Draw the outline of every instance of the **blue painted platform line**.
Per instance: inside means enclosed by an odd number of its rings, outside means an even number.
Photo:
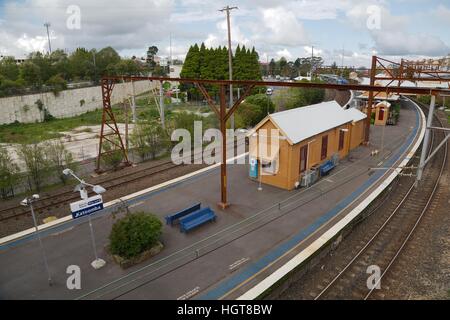
[[[263,269],[268,265],[283,255],[313,233],[320,227],[334,217],[358,197],[364,192],[384,174],[386,170],[380,170],[376,172],[357,189],[333,208],[290,239],[274,249],[257,261],[250,265],[239,273],[222,282],[215,288],[196,298],[202,300],[217,300],[234,288]],[[391,167],[407,149],[413,141],[419,128],[419,111],[415,108],[416,114],[416,123],[415,128],[408,138],[406,143],[398,150],[396,154],[390,157],[386,163],[386,167]]]

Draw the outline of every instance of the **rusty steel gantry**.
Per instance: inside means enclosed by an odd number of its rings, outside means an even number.
[[[224,209],[229,205],[227,197],[227,169],[226,162],[227,158],[226,149],[226,124],[231,115],[234,113],[241,103],[250,93],[255,86],[263,86],[309,88],[316,88],[342,90],[369,91],[369,104],[367,110],[368,118],[367,116],[365,135],[365,142],[369,142],[369,134],[371,114],[373,99],[380,92],[404,94],[431,95],[450,94],[450,89],[432,88],[408,87],[400,87],[401,81],[409,80],[414,82],[414,78],[409,78],[402,76],[402,74],[397,75],[392,72],[392,68],[385,67],[381,61],[395,63],[374,56],[372,60],[371,80],[370,85],[350,84],[339,84],[295,82],[259,81],[241,80],[215,80],[159,77],[137,76],[107,76],[102,78],[101,82],[103,102],[103,111],[99,147],[99,151],[97,159],[97,170],[100,171],[101,156],[111,151],[103,152],[102,147],[103,139],[107,140],[122,151],[125,164],[130,164],[114,115],[111,104],[111,95],[115,83],[119,81],[129,82],[145,80],[150,81],[170,81],[182,83],[191,83],[195,85],[207,100],[208,104],[218,118],[222,135],[221,191],[221,201],[217,204]],[[244,92],[237,101],[233,103],[232,107],[227,110],[226,95],[226,89],[231,85],[245,88]],[[384,77],[389,79],[392,83],[398,79],[399,83],[396,87],[387,85],[383,87],[375,85],[376,80],[381,80],[383,77],[377,77],[378,64],[391,76]],[[204,85],[214,85],[219,86],[219,109],[215,104]],[[112,131],[106,135],[104,130],[105,126],[109,127]],[[117,141],[113,141],[108,137],[116,135]],[[416,79],[416,81],[421,81],[424,79]]]

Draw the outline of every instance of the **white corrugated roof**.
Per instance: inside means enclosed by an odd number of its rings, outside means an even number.
[[[350,109],[346,109],[345,111],[350,119],[352,119],[352,121],[356,121],[354,122],[360,121],[368,117],[367,116],[367,115],[359,110],[355,108],[348,108]]]
[[[287,137],[294,145],[306,139],[349,122],[361,120],[361,115],[353,111],[349,112],[345,110],[335,101],[331,101],[275,113],[268,116],[273,122]]]

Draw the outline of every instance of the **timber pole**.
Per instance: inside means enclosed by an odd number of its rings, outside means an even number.
[[[226,95],[225,85],[220,85],[220,125],[220,129],[222,136],[222,152],[221,175],[221,201],[218,205],[223,209],[226,209],[229,205],[227,202],[227,162],[226,164],[227,159],[226,146],[227,146],[226,135],[226,107],[227,109],[226,103],[226,99],[225,95]]]
[[[370,134],[370,128],[371,122],[374,93],[371,89],[369,92],[367,110],[367,115],[365,127],[365,137],[364,144],[367,145],[369,144]],[[370,86],[374,86],[375,82],[376,72],[377,58],[376,56],[372,56],[372,63],[370,77]]]

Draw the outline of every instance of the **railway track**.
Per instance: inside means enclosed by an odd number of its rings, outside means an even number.
[[[309,296],[315,299],[368,299],[377,294],[377,284],[382,285],[382,281],[396,261],[408,241],[414,233],[422,218],[430,207],[446,164],[448,151],[448,145],[443,148],[427,166],[425,178],[417,189],[413,182],[407,183],[402,182],[395,185],[395,194],[384,199],[373,211],[381,209],[381,214],[373,225],[369,226],[364,238],[352,249],[352,254],[333,269],[326,271],[322,281]],[[379,278],[370,283],[373,286],[368,286],[368,279],[370,275],[367,271],[369,266],[373,266],[379,269],[381,273]],[[437,144],[436,140],[442,139],[443,133],[433,132],[428,154],[432,152],[433,145]],[[433,121],[439,126],[444,126],[436,116]],[[413,162],[416,166],[418,162],[416,158]]]
[[[107,175],[103,178],[96,179],[93,183],[102,185],[104,187],[108,190],[117,189],[146,178],[167,173],[176,168],[184,166],[186,164],[174,164],[171,160],[167,160],[150,167],[146,167],[118,177],[111,177]],[[64,190],[44,197],[34,203],[34,210],[38,215],[45,214],[58,209],[68,210],[68,203],[79,200],[79,193],[75,192],[72,190]],[[18,205],[0,209],[0,222],[18,218],[25,215],[31,215],[29,208]],[[191,155],[191,161],[193,161],[200,153],[192,154]]]

